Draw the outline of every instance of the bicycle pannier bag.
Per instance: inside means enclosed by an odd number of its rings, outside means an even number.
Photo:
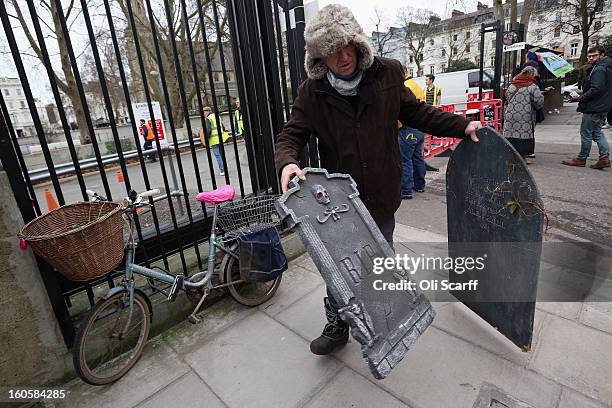
[[[288,263],[283,249],[281,244],[280,237],[276,228],[272,226],[259,231],[245,233],[239,236],[240,274],[242,279],[246,281],[257,282],[266,282],[274,279],[287,269]]]

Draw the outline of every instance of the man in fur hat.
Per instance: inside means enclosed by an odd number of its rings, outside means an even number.
[[[397,136],[397,121],[430,134],[446,137],[469,137],[477,143],[476,130],[481,126],[480,122],[470,122],[463,117],[442,111],[418,101],[405,85],[401,63],[395,60],[374,56],[367,37],[349,9],[339,5],[328,5],[309,21],[305,30],[306,55],[304,64],[309,78],[301,84],[290,118],[276,141],[275,164],[280,175],[282,192],[286,191],[289,180],[295,175],[304,180],[304,174],[298,165],[298,157],[312,134],[317,137],[321,166],[331,173],[349,173],[355,181],[362,200],[388,242],[392,244],[395,223],[394,214],[401,202],[401,162]],[[347,326],[339,317],[337,304],[329,295],[323,301],[328,322],[321,336],[310,344],[311,352],[318,355],[328,354],[347,343],[349,331]]]

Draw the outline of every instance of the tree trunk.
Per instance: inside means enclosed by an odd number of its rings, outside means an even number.
[[[50,1],[50,10],[54,23],[58,46],[60,53],[61,66],[66,81],[67,87],[66,93],[69,98],[73,108],[79,130],[80,144],[87,144],[91,143],[91,135],[89,135],[86,118],[77,88],[75,79],[73,74],[65,38],[62,30],[58,12],[55,1]]]
[[[523,12],[521,16],[521,20],[520,22],[524,25],[525,41],[527,40],[530,17],[533,11],[535,0],[525,0],[523,6]]]
[[[582,39],[582,43],[580,59],[580,64],[581,66],[585,64],[587,60],[587,55],[589,40],[589,28],[590,30],[589,21],[588,0],[580,0],[581,29]]]
[[[510,0],[510,7],[511,11],[510,20],[511,23],[516,23],[517,21],[518,14],[517,5],[517,0]]]

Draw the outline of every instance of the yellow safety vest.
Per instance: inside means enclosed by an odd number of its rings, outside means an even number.
[[[211,130],[208,139],[209,146],[214,146],[219,144],[219,126],[216,119],[216,116],[211,115],[205,119],[211,124]],[[222,139],[224,144],[230,137],[229,133],[225,132],[222,126],[221,127]],[[199,136],[203,145],[204,143],[204,130],[202,129]]]
[[[439,105],[438,96],[439,95],[441,91],[441,87],[437,85],[434,85],[434,93],[433,106],[437,106]],[[423,101],[424,99],[426,102],[427,91],[428,89],[426,85],[423,89],[424,97]]]
[[[234,113],[234,117],[236,122],[238,126],[238,128],[237,130],[239,134],[242,134],[244,130],[243,119],[240,110],[235,110]]]
[[[414,79],[410,78],[404,82],[404,85],[411,90],[411,91],[415,96],[418,101],[424,101],[425,99],[425,95],[424,97],[423,91]],[[399,122],[398,120],[398,128],[404,127],[403,126],[403,125],[400,120]]]

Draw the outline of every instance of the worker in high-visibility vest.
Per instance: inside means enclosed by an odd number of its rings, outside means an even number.
[[[233,114],[234,116],[234,121],[235,129],[238,135],[243,135],[244,133],[244,127],[242,113],[240,108],[241,108],[240,100],[238,97],[235,102],[236,106],[236,109]]]
[[[425,97],[425,102],[430,105],[437,106],[441,105],[442,98],[442,94],[441,87],[434,84],[435,78],[434,74],[426,74],[425,77],[425,82],[426,86],[423,90]]]
[[[155,139],[155,135],[153,130],[150,125],[146,123],[145,119],[140,119],[140,132],[145,140],[143,147],[143,151],[145,151],[153,149],[153,143]],[[156,154],[155,150],[146,157],[152,162],[156,161]]]
[[[204,137],[204,129],[200,129],[199,136],[203,145],[207,145],[212,149],[218,165],[219,171],[219,175],[224,176],[225,172],[220,145],[219,136],[220,132],[222,141],[224,144],[230,137],[229,133],[225,131],[222,124],[217,122],[216,116],[212,114],[212,109],[207,105],[203,110],[206,119],[205,120],[206,133],[208,136],[208,144],[206,144]]]
[[[398,120],[398,142],[402,159],[402,176],[401,181],[402,199],[412,199],[413,190],[419,192],[424,192],[425,186],[425,177],[426,169],[423,154],[423,145],[425,136],[423,132],[417,129],[405,126]],[[424,91],[414,80],[405,67],[404,68],[405,81],[404,84],[415,96],[418,101],[425,101],[425,96]]]

